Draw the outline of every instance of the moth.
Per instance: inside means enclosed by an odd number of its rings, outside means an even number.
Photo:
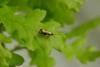
[[[41,35],[48,36],[48,37],[54,35],[53,33],[48,31],[44,29],[40,29],[39,32]]]

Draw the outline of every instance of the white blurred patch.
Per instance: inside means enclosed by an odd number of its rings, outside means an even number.
[[[27,13],[24,11],[18,11],[13,14],[15,15],[20,15],[25,16]]]

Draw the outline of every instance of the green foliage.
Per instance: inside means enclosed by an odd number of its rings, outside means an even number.
[[[24,9],[26,7],[32,8],[33,9],[38,8],[42,9],[47,10],[47,14],[46,19],[48,19],[52,18],[57,21],[61,23],[66,23],[71,24],[74,20],[74,14],[78,11],[79,11],[80,6],[81,6],[84,1],[85,0],[70,0],[72,1],[68,0],[19,0],[21,1],[17,0],[10,0],[8,4],[11,6],[15,6],[19,8],[20,9]]]
[[[88,63],[89,61],[93,61],[97,58],[100,57],[100,51],[91,51],[89,47],[88,49],[79,49],[76,56],[77,56],[77,57],[80,61],[82,63]],[[80,51],[82,52],[79,52]],[[84,55],[85,55],[85,56],[84,57]]]
[[[100,25],[100,17],[93,20],[88,21],[88,22],[81,25],[75,28],[70,32],[66,33],[60,32],[59,30],[62,26],[64,23],[69,24],[73,23],[75,15],[75,13],[79,11],[80,7],[84,1],[82,0],[37,0],[0,0],[0,6],[3,6],[1,7],[0,8],[0,24],[1,22],[0,29],[0,67],[15,67],[21,65],[24,61],[23,57],[22,57],[19,55],[14,53],[13,50],[9,50],[5,47],[5,43],[11,43],[11,39],[15,39],[19,44],[18,47],[20,48],[24,48],[28,51],[30,56],[32,60],[31,59],[30,65],[36,65],[39,67],[54,67],[55,62],[53,58],[50,56],[53,49],[55,49],[64,55],[67,59],[72,60],[74,56],[75,57],[82,63],[86,63],[90,61],[94,61],[96,58],[100,57],[100,51],[95,49],[93,48],[95,47],[85,47],[86,41],[86,33],[90,30]],[[76,37],[76,40],[70,44],[64,42],[67,40],[67,41],[75,37]],[[4,32],[6,32],[11,35],[8,37],[2,33]],[[40,33],[40,31],[42,28],[42,33]],[[51,34],[53,35],[50,35]]]
[[[91,61],[93,61],[97,58],[100,57],[100,51],[99,50],[95,50],[97,49],[93,46],[86,47],[84,44],[86,44],[86,36],[79,36],[74,42],[69,45],[65,46],[64,49],[61,50],[61,51],[65,56],[66,57],[68,58],[66,59],[72,60],[73,57],[76,57],[79,61],[80,59],[80,62],[85,64]]]
[[[47,54],[45,49],[39,49],[37,50],[36,50],[32,52],[30,50],[30,54],[32,58],[31,64],[34,64],[38,66],[39,67],[53,67],[55,62],[54,63],[54,59],[50,57],[49,58],[49,54]]]
[[[67,36],[65,37],[71,37],[84,35],[85,34],[92,29],[95,28],[100,25],[100,17],[97,18],[89,21],[88,22],[81,25],[75,28],[70,32],[66,34]]]
[[[20,7],[24,7],[27,6],[27,1],[29,0],[9,0],[8,5],[18,7],[16,6]]]
[[[0,0],[0,6],[7,4],[9,0]]]
[[[11,53],[6,49],[2,46],[2,43],[0,43],[0,66],[3,67],[9,67],[8,61],[11,57]]]
[[[9,62],[9,67],[16,67],[16,64],[18,66],[22,64],[24,61],[24,60],[20,55],[13,53],[12,52],[12,57]]]
[[[70,10],[66,10],[68,9],[66,5],[64,4],[62,3],[64,2],[59,2],[59,0],[42,0],[44,1],[40,0],[39,1],[35,0],[29,0],[29,5],[30,3],[29,7],[30,6],[33,8],[37,8],[46,9],[47,11],[47,17],[45,18],[50,19],[51,18],[55,19],[55,20],[60,22],[62,23],[66,22],[67,23],[71,22],[70,23],[73,21],[74,17],[73,14],[74,16],[74,12]],[[33,2],[32,3],[32,1],[33,1]]]
[[[5,36],[6,35],[0,34],[0,42],[7,43],[11,43],[11,39],[10,38]]]
[[[7,49],[5,47],[4,43],[11,43],[11,39],[2,34],[0,34],[0,66],[3,67],[15,67],[17,65],[21,65],[24,61],[22,57],[12,52],[11,52]],[[16,62],[16,60],[17,60],[17,61]]]

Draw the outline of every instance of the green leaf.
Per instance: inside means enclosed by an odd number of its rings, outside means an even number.
[[[81,25],[75,28],[70,32],[66,34],[67,39],[68,38],[76,36],[80,36],[85,34],[91,30],[91,29],[95,28],[100,25],[100,17],[97,18],[89,21],[88,22]]]
[[[2,34],[0,34],[0,42],[7,43],[11,43],[11,39],[8,37]]]
[[[33,45],[34,48],[34,46],[38,48],[37,49],[33,51],[30,51],[30,54],[32,59],[31,63],[37,65],[39,67],[53,67],[54,65],[54,60],[50,57],[48,56],[50,55],[53,48],[56,49],[64,48],[62,46],[64,42],[63,41],[62,39],[63,35],[62,34],[58,32],[58,28],[60,27],[60,24],[53,20],[51,20],[47,22],[44,22],[41,28],[49,32],[51,32],[55,35],[49,36],[41,35],[38,31],[38,36],[37,34],[34,38]],[[30,46],[31,48],[32,46],[32,45]]]
[[[10,60],[12,56],[12,55],[9,50],[8,50],[1,45],[1,42],[0,45],[0,66],[3,67],[9,67],[8,59],[9,60]]]
[[[84,2],[86,0],[61,0],[59,1],[63,1],[64,4],[70,9],[76,12],[79,11],[79,10],[81,6]]]
[[[18,41],[19,41],[19,43],[23,44],[23,46],[27,47],[32,44],[33,44],[33,38],[38,32],[41,26],[41,22],[45,16],[46,14],[47,13],[43,10],[38,9],[31,11],[24,16],[22,15],[23,16],[19,15],[15,15],[15,11],[16,13],[15,9],[13,9],[9,7],[3,7],[5,8],[1,8],[0,11],[2,14],[0,14],[1,21],[2,21],[5,27],[7,32],[14,38]],[[33,50],[34,50],[34,48],[30,49]],[[3,11],[6,10],[5,12]]]
[[[60,2],[59,2],[56,0],[45,0],[43,4],[43,8],[47,10],[48,11],[47,16],[47,18],[51,18],[61,23],[61,24],[65,23],[69,24],[73,23],[74,17],[74,12],[68,9],[65,5]]]
[[[73,44],[67,44],[61,51],[61,53],[63,53],[65,57],[69,60],[72,60],[74,56],[75,57],[80,61],[80,62],[85,64],[89,62],[93,61],[100,57],[100,51],[95,49],[94,47],[90,46],[91,47],[86,47],[85,43],[86,45],[86,36],[80,36],[82,37],[78,37],[78,39],[77,39],[73,42],[71,43]]]
[[[9,67],[9,65],[7,61],[3,58],[0,57],[0,66],[3,67]],[[1,61],[2,61],[2,62],[1,63]]]
[[[54,63],[55,63],[53,58],[49,57],[49,56],[45,51],[44,49],[39,49],[37,50],[36,50],[32,52],[30,52],[31,57],[32,59],[31,64],[34,65],[34,64],[38,66],[39,67],[54,67]]]
[[[39,33],[39,29],[38,32],[38,33],[35,37],[34,35],[33,46],[33,47],[37,47],[37,49],[40,48],[45,48],[48,53],[51,52],[52,48],[56,48],[57,46],[61,47],[59,46],[64,43],[62,39],[64,38],[64,35],[62,33],[58,32],[58,30],[60,26],[60,24],[52,20],[51,20],[47,22],[44,22],[40,29],[43,29],[54,34],[55,35],[45,36],[47,35],[42,35]],[[28,46],[31,48],[32,48],[32,45]],[[59,42],[58,43],[58,41],[59,41]]]
[[[12,52],[12,57],[9,62],[9,66],[12,67],[18,66],[22,64],[24,61],[23,57],[20,56],[20,55],[13,53]]]
[[[77,51],[77,56],[76,54],[77,58],[81,61],[80,62],[85,64],[89,62],[94,61],[98,58],[100,58],[100,51],[95,50],[97,51],[92,51],[88,49],[78,49],[82,52]],[[85,56],[84,57],[84,55],[85,55]]]
[[[46,19],[50,19],[51,18],[63,24],[64,23],[65,23],[69,24],[67,23],[71,24],[73,22],[74,18],[75,11],[74,13],[74,11],[79,9],[80,6],[83,1],[83,0],[82,1],[78,0],[79,1],[71,0],[72,1],[68,0],[64,1],[66,0],[37,0],[39,1],[35,0],[29,0],[29,2],[28,2],[30,7],[33,7],[35,9],[36,8],[40,8],[46,10],[47,10],[47,14]]]
[[[11,58],[11,52],[10,54],[9,50],[5,49],[1,44],[0,42],[0,57],[4,58],[2,57],[7,58]]]

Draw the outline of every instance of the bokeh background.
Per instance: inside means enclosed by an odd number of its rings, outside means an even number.
[[[76,25],[82,24],[83,22],[94,18],[96,17],[100,17],[100,0],[86,0],[84,5],[82,7],[79,13],[77,13],[77,19],[75,23],[76,23]],[[66,57],[62,57],[64,56],[56,52],[55,52],[53,53],[55,57],[57,62],[56,67],[100,67],[100,58],[99,58],[94,61],[87,64],[82,64],[76,59],[75,59],[72,61],[68,61],[64,58]],[[92,31],[87,34],[88,40],[87,46],[88,44],[88,43],[96,46],[98,50],[99,48],[100,50],[100,26],[98,27],[97,28],[92,30]]]
[[[100,17],[100,0],[86,0],[85,3],[81,8],[79,13],[77,13],[76,18],[75,25],[80,25],[81,24],[85,21],[92,19],[96,17]],[[52,53],[56,61],[57,62],[55,67],[100,67],[100,58],[99,58],[94,61],[87,64],[81,64],[76,58],[71,61],[67,61],[65,57],[61,54],[56,51],[55,51]],[[88,43],[96,46],[98,50],[99,48],[100,50],[100,27],[96,27],[98,28],[92,30],[92,31],[87,34],[87,36],[88,40],[87,38],[88,41],[87,46],[88,44]],[[23,55],[26,59],[25,58],[26,62],[21,66],[17,66],[20,67],[29,67],[28,64],[28,63],[30,60],[29,56],[28,56],[26,51],[24,49],[23,51],[19,51],[19,54]],[[67,28],[68,31],[69,27],[66,27],[65,26],[65,31],[66,29]],[[36,67],[35,65],[34,67]]]

